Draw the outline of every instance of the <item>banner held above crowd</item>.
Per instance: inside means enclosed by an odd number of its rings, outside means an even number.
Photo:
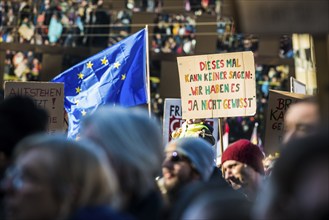
[[[69,121],[68,133],[68,137],[72,138],[76,138],[79,133],[80,126],[80,122],[83,116],[93,113],[99,106],[107,104],[118,105],[126,107],[134,106],[147,103],[148,102],[146,74],[146,57],[147,27],[110,47],[87,59],[65,71],[52,80],[54,82],[64,82],[64,107],[67,112]]]

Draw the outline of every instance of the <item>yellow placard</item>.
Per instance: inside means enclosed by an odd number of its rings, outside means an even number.
[[[182,108],[182,115],[183,119],[198,118],[216,118],[242,116],[250,116],[256,114],[256,77],[255,72],[254,57],[252,51],[243,52],[220,54],[213,54],[194,56],[177,57],[179,73]]]

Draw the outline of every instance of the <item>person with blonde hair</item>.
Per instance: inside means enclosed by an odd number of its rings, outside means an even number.
[[[147,110],[139,108],[125,108],[117,106],[103,106],[94,113],[83,120],[81,130],[81,140],[86,139],[90,139],[105,149],[106,153],[118,176],[120,185],[120,192],[123,196],[124,200],[124,210],[138,219],[159,219],[162,208],[162,200],[161,195],[157,187],[155,179],[161,172],[161,165],[163,157],[163,150],[161,130],[160,126],[157,120],[149,117]]]
[[[67,139],[63,136],[40,134],[25,138],[18,145],[15,151],[13,165],[7,170],[6,175],[2,183],[2,187],[5,191],[5,214],[8,220],[15,219],[27,220],[34,219],[84,219],[89,216],[91,220],[100,217],[100,218],[125,219],[116,209],[120,209],[120,201],[117,195],[118,183],[117,178],[102,148],[90,142],[78,142]]]

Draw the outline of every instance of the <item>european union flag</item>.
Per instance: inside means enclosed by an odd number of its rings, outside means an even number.
[[[72,138],[76,138],[79,133],[80,125],[80,121],[84,115],[93,113],[99,106],[107,104],[119,105],[127,107],[147,103],[146,64],[146,45],[147,29],[143,29],[95,55],[72,67],[59,75],[52,80],[54,82],[64,82],[64,106],[67,112],[69,121],[68,137]]]

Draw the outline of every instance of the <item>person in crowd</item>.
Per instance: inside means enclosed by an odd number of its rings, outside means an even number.
[[[265,176],[270,176],[275,163],[279,157],[279,153],[275,153],[274,155],[270,154],[264,158],[263,163],[264,168]]]
[[[23,81],[23,82],[27,81],[28,77],[28,76],[31,71],[28,65],[28,61],[27,58],[23,52],[18,52],[13,56],[13,60],[14,72],[16,80],[17,81]]]
[[[187,137],[199,137],[205,140],[213,146],[215,152],[215,145],[216,141],[213,135],[213,127],[204,120],[206,119],[187,119],[179,128],[172,132],[171,137],[172,135],[172,139],[175,139]],[[223,180],[221,170],[216,166],[212,174],[210,179],[215,181],[220,182]]]
[[[264,188],[260,193],[254,209],[254,219],[266,219],[270,220],[279,219],[286,220],[295,219],[308,220],[306,219],[322,220],[327,219],[328,215],[329,195],[328,187],[329,173],[328,142],[328,133],[322,132],[289,141],[283,148],[279,157],[272,171],[272,174]]]
[[[91,40],[91,45],[95,47],[106,48],[108,45],[108,36],[107,36],[110,32],[110,28],[108,27],[111,22],[111,20],[108,12],[106,9],[102,8],[102,2],[101,4],[99,0],[97,6],[95,5],[90,13],[91,18],[88,24],[95,27],[91,28],[87,28],[88,33],[96,35],[96,37],[91,37],[90,42]]]
[[[201,138],[193,137],[189,137],[185,138],[181,138],[172,141],[166,146],[165,151],[166,155],[162,165],[162,178],[157,181],[164,197],[168,203],[169,207],[173,205],[179,196],[182,189],[195,182],[205,182],[209,180],[214,170],[215,165],[214,158],[214,152],[210,144]]]
[[[6,175],[1,185],[5,193],[5,215],[7,220],[56,219],[69,219],[73,220],[88,219],[129,219],[131,218],[115,210],[120,208],[120,198],[117,193],[118,183],[116,175],[109,162],[102,148],[89,142],[77,142],[60,135],[37,134],[28,137],[22,140],[17,146],[14,153],[14,161],[11,167],[7,169]]]
[[[6,169],[11,162],[12,158],[12,154],[14,150],[17,143],[25,137],[32,134],[46,131],[48,123],[48,116],[47,111],[35,105],[33,100],[31,98],[22,96],[14,96],[5,99],[0,102],[0,125],[1,129],[0,136],[0,181],[3,177]],[[3,192],[4,191],[0,190],[0,219],[4,219],[3,212]],[[4,93],[2,91],[2,96]]]
[[[308,97],[299,102],[292,104],[289,108],[285,114],[284,119],[284,130],[285,130],[283,139],[283,143],[287,143],[291,139],[297,138],[312,134],[315,132],[320,125],[320,113],[319,106],[315,97]]]
[[[20,36],[20,43],[30,43],[33,38],[35,30],[35,26],[34,26],[32,21],[27,17],[24,17],[24,18],[19,28],[18,27],[18,32]]]
[[[163,151],[161,130],[158,121],[149,117],[148,113],[145,109],[135,108],[129,108],[105,106],[98,109],[95,113],[85,118],[82,125],[81,132],[81,140],[86,139],[90,139],[103,147],[119,178],[120,192],[123,196],[123,210],[129,213],[137,219],[159,219],[163,204],[161,195],[157,187],[155,179],[161,172],[161,163],[163,156]]]
[[[177,202],[176,205],[171,214],[170,219],[174,220],[187,219],[219,220],[236,219],[240,219],[247,220],[251,219],[252,203],[246,200],[242,194],[235,191],[230,187],[226,187],[220,186],[216,183],[212,182],[208,182],[206,183],[198,183],[186,189]]]
[[[4,99],[0,104],[0,124],[1,128],[0,137],[0,178],[1,178],[6,168],[10,162],[12,155],[14,149],[16,144],[25,137],[32,134],[46,131],[48,124],[48,114],[44,108],[38,107],[30,97],[24,96],[14,96]]]
[[[56,44],[60,39],[62,34],[63,28],[63,24],[62,26],[60,14],[59,12],[54,12],[52,16],[50,22],[48,31],[48,35],[49,41],[51,45],[56,45]]]
[[[233,189],[241,191],[245,195],[248,200],[253,201],[255,200],[258,192],[263,181],[264,171],[263,162],[264,156],[262,152],[259,147],[253,144],[249,140],[241,139],[229,145],[227,149],[223,153],[221,160],[221,165],[223,176],[227,182],[231,185]]]

